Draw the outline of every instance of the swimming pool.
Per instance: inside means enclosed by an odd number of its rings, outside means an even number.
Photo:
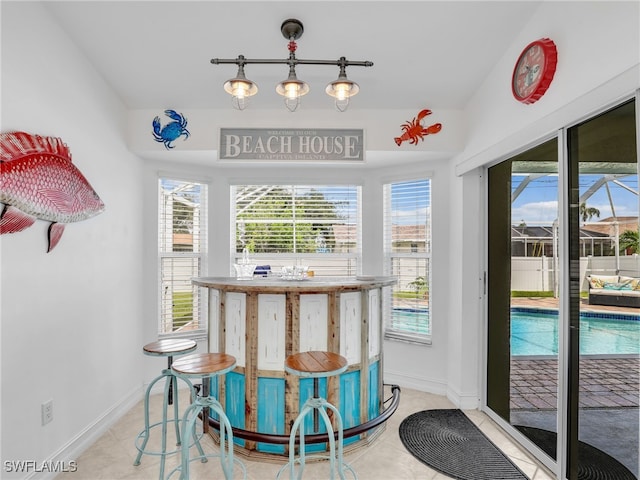
[[[584,355],[640,354],[640,315],[607,314],[591,312],[583,312],[580,317],[580,353]],[[511,354],[515,356],[534,355],[558,355],[558,311],[517,307],[511,309]],[[425,309],[393,309],[394,323],[406,330],[421,334],[430,334],[429,312]]]
[[[429,309],[399,308],[394,308],[392,312],[393,318],[393,324],[404,331],[412,332],[417,334],[426,335],[430,334],[430,324]]]
[[[634,354],[640,354],[640,316],[583,312],[580,317],[580,354],[585,355]],[[514,308],[511,312],[511,354],[515,356],[526,355],[558,355],[558,316],[557,311],[552,311],[536,309]]]

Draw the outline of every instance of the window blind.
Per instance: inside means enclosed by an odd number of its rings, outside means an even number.
[[[284,265],[306,265],[317,275],[340,276],[357,275],[361,252],[360,203],[360,186],[345,185],[235,185],[231,190],[233,210],[232,219],[231,257],[234,262],[240,259],[245,248],[254,261],[262,265],[270,265],[273,273],[279,272]]]
[[[158,251],[159,255],[159,308],[160,316],[159,335],[173,334],[200,335],[206,331],[205,310],[204,300],[199,288],[191,284],[192,277],[202,276],[206,265],[207,243],[206,239],[207,227],[207,184],[165,178],[160,178],[158,191],[159,227]]]
[[[398,282],[389,291],[385,306],[387,319],[385,333],[386,337],[422,341],[430,340],[431,330],[429,299],[431,280],[431,179],[420,179],[411,181],[384,184],[384,229],[385,273],[397,278]]]

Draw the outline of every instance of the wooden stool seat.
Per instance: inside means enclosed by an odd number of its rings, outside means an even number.
[[[185,376],[201,377],[211,375],[223,375],[234,369],[236,364],[236,360],[233,356],[223,353],[203,353],[201,354],[196,354],[181,358],[173,363],[172,368],[176,373]]]
[[[344,372],[348,366],[346,358],[336,353],[320,351],[310,351],[289,355],[285,361],[285,370],[290,373],[303,377],[325,377],[337,375]]]
[[[196,341],[188,339],[163,339],[148,344],[143,347],[143,353],[152,356],[165,356],[182,355],[193,352],[197,346]]]

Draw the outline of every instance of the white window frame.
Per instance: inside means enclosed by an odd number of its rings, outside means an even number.
[[[206,275],[208,260],[208,221],[208,183],[202,180],[186,179],[171,174],[158,176],[158,262],[157,266],[158,278],[158,338],[184,338],[201,339],[207,337],[208,327],[208,308],[206,292],[201,288],[191,284],[191,278]],[[174,183],[179,187],[173,191],[188,189],[196,184],[199,188],[199,199],[196,206],[193,222],[188,226],[192,248],[184,251],[174,251],[174,244],[176,237],[173,227],[172,212],[169,211],[175,198],[163,194],[162,183]],[[175,300],[173,295],[178,289],[188,295],[191,291],[191,322],[184,327],[170,331],[167,326],[175,321],[173,305]],[[174,267],[164,267],[169,262],[184,262],[179,271]]]
[[[384,275],[396,276],[398,283],[392,287],[387,289],[383,298],[385,315],[385,339],[402,341],[421,344],[431,344],[433,320],[431,304],[432,296],[432,234],[431,230],[432,220],[432,180],[430,174],[418,178],[388,181],[383,184],[384,212],[384,226],[383,230],[384,246]],[[408,213],[394,210],[392,204],[394,186],[414,184],[418,185],[426,181],[425,199],[416,199],[420,206],[424,203],[425,210],[423,214],[416,214],[408,226],[414,225],[417,233],[421,231],[418,225],[424,226],[424,235],[419,235],[415,238],[407,238],[406,251],[399,251],[398,245],[394,250],[394,236],[397,243],[398,230],[394,230],[394,225],[398,225],[399,217]],[[427,307],[424,314],[424,297],[420,298],[416,291],[416,299],[406,299],[400,300],[402,293],[407,290],[411,279],[407,275],[423,277],[426,281]],[[410,312],[418,317],[420,322],[426,321],[426,325],[420,325],[427,332],[421,333],[410,327],[402,328],[402,322],[394,320],[399,313],[400,307],[407,307]],[[416,276],[414,272],[414,267],[420,274],[420,266],[416,263],[424,262],[425,274]],[[422,252],[416,251],[417,242],[424,241],[424,248]],[[424,215],[424,224],[421,219]],[[402,267],[403,262],[406,266]]]

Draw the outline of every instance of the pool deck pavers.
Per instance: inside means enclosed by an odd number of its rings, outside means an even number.
[[[583,356],[580,360],[580,387],[579,402],[580,408],[616,408],[638,408],[640,403],[640,356]],[[515,410],[555,410],[557,406],[558,365],[556,358],[542,357],[511,357],[511,408]],[[512,298],[512,306],[558,309],[558,300],[551,298]],[[640,315],[640,309],[590,305],[583,299],[580,310],[589,311]]]
[[[640,403],[639,399],[640,358],[580,358],[580,387],[579,402],[580,408],[637,408]],[[529,410],[555,410],[557,406],[557,394],[558,376],[556,359],[527,358],[519,359],[512,357],[511,364],[511,408]]]

